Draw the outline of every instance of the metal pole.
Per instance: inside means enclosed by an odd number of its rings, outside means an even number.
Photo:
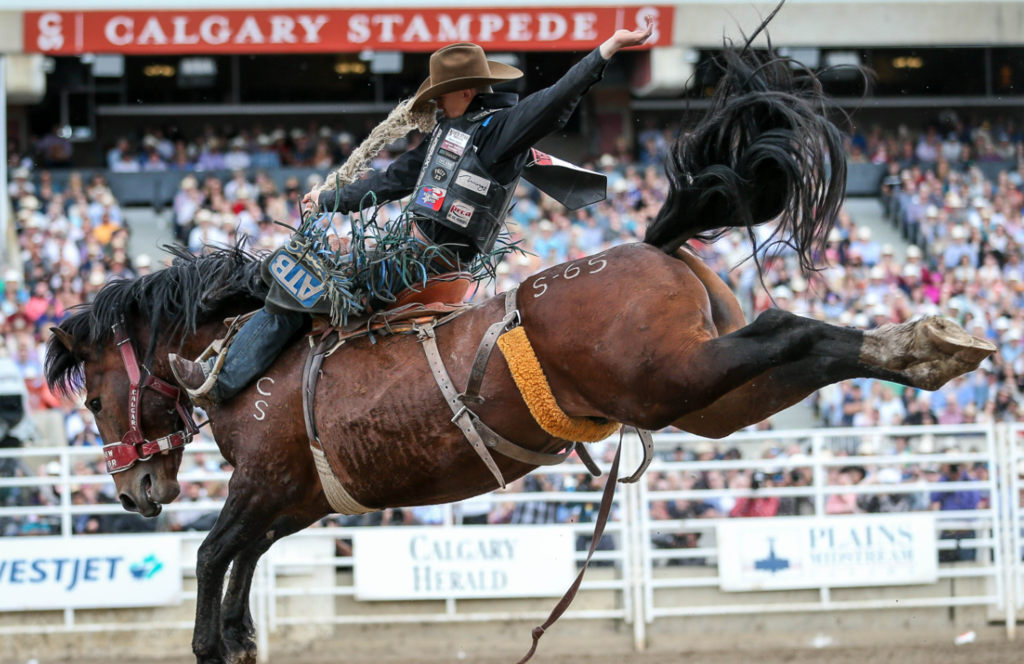
[[[8,145],[7,134],[7,98],[6,75],[6,56],[0,52],[0,147],[3,157],[0,161],[0,196],[0,264],[6,264],[8,256],[8,249],[7,245],[10,203],[9,201],[7,168],[9,156],[7,152]]]

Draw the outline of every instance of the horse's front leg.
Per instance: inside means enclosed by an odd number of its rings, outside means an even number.
[[[198,551],[196,570],[198,584],[196,618],[192,647],[198,664],[223,664],[227,661],[221,628],[221,600],[225,574],[231,561],[265,535],[280,511],[260,500],[260,493],[249,488],[248,483],[237,473],[232,478],[229,495],[217,521]],[[250,569],[246,575],[250,582],[252,574]]]
[[[276,541],[307,527],[318,519],[319,515],[289,515],[278,518],[264,534],[237,555],[232,562],[228,585],[221,607],[222,636],[228,664],[255,664],[257,651],[253,637],[256,629],[249,608],[249,596],[252,580],[258,561]]]

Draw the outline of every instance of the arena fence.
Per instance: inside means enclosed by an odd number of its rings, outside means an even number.
[[[1007,627],[1012,638],[1016,621],[1016,613],[1024,608],[1024,539],[1024,485],[1021,475],[1024,471],[1024,424],[1016,423],[1001,430],[1003,441],[1003,471],[1001,476],[1004,480],[1009,508],[1005,540],[1007,558],[1012,562],[1007,568]]]
[[[564,619],[621,621],[631,627],[636,649],[644,649],[651,624],[683,617],[947,607],[986,607],[989,620],[1003,621],[1012,639],[1018,611],[1024,607],[1024,507],[1020,501],[1024,466],[1024,425],[967,425],[862,429],[828,429],[745,433],[715,442],[683,434],[655,435],[657,457],[644,482],[617,487],[614,515],[576,602]],[[257,625],[261,659],[269,656],[269,637],[285,628],[331,630],[333,625],[543,620],[555,599],[494,590],[484,603],[454,589],[436,590],[427,601],[358,601],[359,540],[367,534],[418,530],[356,525],[354,519],[340,527],[314,527],[277,543],[259,565],[252,589],[252,609]],[[0,506],[0,525],[31,520],[52,522],[50,541],[67,551],[96,536],[74,533],[83,516],[124,513],[119,504],[74,504],[72,494],[86,485],[110,489],[110,476],[80,473],[79,461],[100,459],[98,447],[0,449],[0,464],[23,467],[23,477],[0,477],[0,496],[19,490],[41,490],[42,504]],[[889,586],[856,574],[859,567],[840,564],[835,569],[852,576],[820,578],[797,587],[771,586],[801,564],[787,549],[785,533],[817,528],[816,534],[852,531],[887,535],[922,523],[930,532],[925,560],[935,569],[932,579],[896,578]],[[573,541],[573,573],[585,556],[603,480],[584,487],[581,463],[536,470],[537,486],[530,491],[496,492],[475,500],[519,512],[519,522],[538,523],[532,532],[556,532]],[[0,635],[47,634],[193,628],[195,553],[205,532],[177,532],[160,535],[180,550],[182,585],[177,610],[101,622],[70,605],[56,611],[38,611],[12,625],[0,612]],[[481,535],[511,537],[521,525],[462,525],[462,507],[445,505],[428,515],[429,531],[459,538]],[[751,537],[768,526],[769,556],[743,562],[728,538]],[[222,499],[167,504],[163,514],[218,512]],[[227,482],[231,473],[191,469],[185,463],[181,482]],[[638,440],[626,435],[622,466],[629,473],[640,460]],[[745,519],[727,515],[757,505],[784,515],[768,519]],[[186,448],[186,455],[218,455],[214,444],[198,443]],[[711,443],[719,453],[736,449],[729,460],[699,460]],[[844,485],[842,477],[856,477],[860,468],[879,481]],[[736,581],[753,569],[770,572],[764,581]],[[609,459],[614,441],[606,441],[595,449],[597,458]],[[952,473],[969,470],[971,481],[947,481]],[[850,509],[880,511],[878,516],[835,513]],[[0,559],[6,544],[26,538],[0,538]],[[696,461],[681,461],[690,450],[699,454]],[[941,499],[950,495],[963,498],[964,504]]]

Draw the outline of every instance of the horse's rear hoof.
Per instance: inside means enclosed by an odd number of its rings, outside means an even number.
[[[976,369],[981,362],[998,349],[988,341],[970,335],[955,322],[937,317],[933,317],[918,321],[915,327],[916,340],[913,353],[918,360],[901,372],[909,378],[913,386],[932,391],[937,390],[954,378]]]
[[[978,364],[997,350],[996,346],[985,340],[972,336],[956,323],[947,319],[935,317],[924,320],[919,326],[919,330],[942,352],[970,365]]]

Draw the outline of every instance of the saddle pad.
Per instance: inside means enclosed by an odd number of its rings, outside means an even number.
[[[550,435],[570,441],[583,442],[599,442],[617,432],[623,426],[617,422],[598,423],[587,417],[570,417],[558,405],[524,329],[521,325],[502,335],[497,341],[522,396],[535,420]]]

